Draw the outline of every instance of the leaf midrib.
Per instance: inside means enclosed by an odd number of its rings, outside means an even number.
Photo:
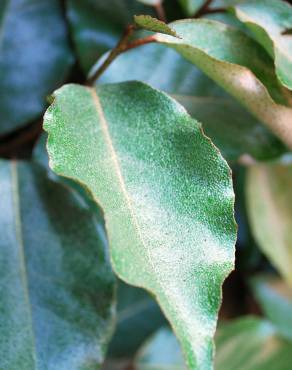
[[[25,255],[23,239],[22,226],[20,205],[19,196],[19,183],[17,166],[17,162],[13,159],[11,162],[11,169],[12,191],[12,198],[15,220],[15,228],[16,238],[19,254],[18,252],[19,257],[21,278],[22,286],[23,284],[24,297],[28,311],[28,319],[30,323],[29,328],[31,336],[32,350],[32,356],[35,367],[36,370],[37,366],[36,351],[35,335],[33,327],[33,322],[32,309],[29,296],[29,284],[27,276],[27,265]]]
[[[124,195],[129,213],[130,211],[131,218],[140,240],[144,248],[147,253],[150,264],[156,276],[160,276],[154,265],[151,257],[149,249],[147,245],[144,240],[143,236],[141,232],[140,227],[133,209],[132,201],[127,191],[123,176],[121,170],[119,162],[115,149],[113,145],[108,126],[103,110],[100,100],[94,88],[90,88],[91,94],[93,99],[94,107],[95,107],[100,124],[100,127],[104,135],[105,140],[110,152],[112,159],[113,164],[116,171],[117,179],[120,184],[122,192]]]

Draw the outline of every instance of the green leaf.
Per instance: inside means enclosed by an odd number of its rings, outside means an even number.
[[[141,289],[130,286],[120,281],[118,286],[117,305],[117,326],[115,334],[110,344],[109,351],[109,355],[113,357],[126,357],[134,354],[147,337],[157,330],[166,322],[157,304],[148,293]]]
[[[265,126],[260,123],[234,100],[225,93],[221,88],[208,78],[194,66],[181,57],[178,53],[159,44],[150,44],[127,52],[119,56],[111,65],[100,78],[100,83],[112,83],[130,80],[141,80],[148,83],[152,86],[171,94],[182,104],[194,118],[202,122],[205,133],[210,137],[226,159],[231,160],[237,160],[242,154],[248,154],[259,160],[263,160],[277,157],[285,151],[285,147],[269,131]],[[141,63],[136,62],[141,59]]]
[[[171,29],[167,24],[162,21],[159,20],[148,15],[141,15],[137,16],[134,16],[135,23],[139,26],[147,30],[155,32],[160,32],[164,34],[170,35],[175,37],[179,37],[176,33],[176,32]]]
[[[92,66],[101,55],[115,46],[122,34],[127,24],[132,23],[134,14],[153,14],[153,10],[151,7],[142,5],[136,0],[84,0],[80,1],[72,0],[68,0],[67,5],[67,12],[73,38],[78,58],[83,71],[87,73]]]
[[[46,113],[44,127],[49,134],[48,145],[51,166],[56,173],[74,179],[87,186],[104,210],[113,266],[120,277],[129,283],[146,289],[154,294],[181,341],[189,369],[203,368],[211,369],[213,346],[212,338],[215,330],[217,314],[221,299],[221,284],[233,267],[236,230],[233,215],[233,194],[230,171],[219,152],[203,134],[198,123],[190,117],[180,105],[162,93],[138,82],[98,86],[94,89],[75,85],[67,85],[55,93],[55,102]]]
[[[246,317],[220,326],[216,338],[216,345],[217,353],[215,357],[215,370],[273,370],[277,369],[286,370],[290,370],[292,360],[291,343],[281,338],[272,324],[267,321],[253,317]],[[136,370],[185,370],[179,347],[175,337],[169,329],[161,329],[141,348],[136,359]]]
[[[270,322],[254,317],[244,317],[246,318],[235,320],[236,321],[220,326],[216,340],[217,355],[215,359],[215,370],[273,370],[277,369],[286,370],[290,370],[292,361],[291,343],[281,338],[276,329]]]
[[[65,21],[62,15],[62,10],[59,1],[55,0],[32,1],[28,0],[16,0],[6,1],[2,0],[0,8],[0,27],[1,31],[0,40],[1,55],[0,60],[0,135],[6,134],[11,131],[39,118],[46,106],[46,96],[63,83],[73,62],[73,57],[69,45]]]
[[[240,4],[233,8],[234,11],[239,20],[245,23],[250,30],[256,40],[262,45],[275,61],[276,72],[279,79],[283,85],[292,90],[292,40],[289,32],[292,28],[292,6],[286,2],[279,0],[257,0],[255,1],[250,1]]]
[[[252,166],[248,169],[247,184],[247,209],[252,230],[258,244],[261,249],[279,271],[289,284],[292,284],[292,271],[291,267],[292,261],[292,197],[291,189],[292,183],[292,165],[269,164],[271,165],[256,165]]]
[[[154,300],[148,293],[141,289],[130,286],[119,281],[117,293],[117,313],[116,322],[117,326],[109,348],[109,355],[113,357],[126,357],[134,353],[146,338],[166,322],[157,304]],[[45,147],[47,139],[47,135],[43,134],[40,138],[34,150],[33,155],[34,160],[48,168],[48,155]],[[97,217],[101,217],[102,212],[97,205],[90,200],[87,195],[76,183],[68,182],[68,180],[55,175],[58,181],[62,181],[79,192],[89,206],[92,212],[97,212]],[[50,176],[53,174],[50,170]]]
[[[251,279],[251,285],[256,298],[260,304],[265,315],[277,328],[281,335],[291,340],[292,338],[292,289],[281,280],[277,278],[269,276],[259,276]]]
[[[262,125],[233,99],[225,98],[201,97],[196,97],[180,96],[174,95],[175,99],[179,101],[187,110],[191,116],[202,122],[205,133],[213,140],[215,144],[221,151],[225,158],[235,162],[241,155],[248,154],[259,160],[266,160],[278,156],[286,151],[282,144]]]
[[[183,8],[188,16],[192,16],[193,15],[203,6],[206,0],[179,0]]]
[[[285,107],[292,95],[280,85],[274,73],[272,62],[266,53],[251,39],[240,31],[222,23],[206,19],[176,21],[169,25],[178,35],[181,39],[158,33],[154,36],[156,41],[174,49],[199,68],[238,100],[260,120],[264,123],[292,149],[292,135],[290,127],[292,123],[292,108]]]
[[[10,162],[0,161],[1,200],[0,227],[0,249],[1,309],[0,368],[12,370],[53,369],[59,370],[76,369],[97,369],[103,360],[107,344],[112,334],[114,321],[114,277],[109,264],[106,250],[107,244],[104,230],[102,224],[88,209],[78,194],[47,178],[46,171],[39,166],[21,162]]]

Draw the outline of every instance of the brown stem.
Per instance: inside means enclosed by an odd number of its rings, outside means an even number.
[[[87,85],[92,86],[96,81],[109,66],[120,54],[130,49],[132,49],[148,43],[154,42],[156,41],[153,35],[148,36],[143,38],[128,42],[129,37],[131,36],[134,30],[135,26],[130,24],[126,29],[122,37],[114,49],[110,52],[108,56],[105,60],[92,76],[87,80]]]
[[[154,5],[157,15],[158,19],[166,23],[167,21],[165,12],[164,8],[162,4],[162,2],[157,3],[155,6]]]
[[[93,85],[94,83],[100,76],[116,58],[122,51],[127,43],[129,38],[132,34],[134,30],[134,25],[128,25],[125,30],[123,35],[119,41],[114,49],[112,49],[110,53],[106,59],[93,75],[87,80],[87,85]]]
[[[126,47],[123,51],[123,52],[129,50],[146,44],[151,43],[157,42],[154,35],[152,35],[139,39],[131,41],[133,42],[128,43]]]
[[[213,0],[206,0],[204,4],[202,5],[194,15],[193,18],[198,18],[200,17],[207,12]]]

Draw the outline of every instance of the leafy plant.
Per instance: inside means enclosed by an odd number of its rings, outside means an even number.
[[[0,174],[0,282],[0,370],[94,370],[162,370],[167,369],[214,370],[290,370],[292,338],[291,210],[292,88],[292,6],[285,0],[53,0],[3,0],[0,5],[0,93]]]

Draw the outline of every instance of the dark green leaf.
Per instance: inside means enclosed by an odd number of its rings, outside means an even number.
[[[0,135],[8,132],[38,118],[46,107],[46,96],[63,83],[68,73],[73,60],[69,47],[65,22],[62,15],[61,5],[58,0],[44,0],[40,1],[22,0],[14,0],[6,1],[2,0],[0,8],[0,46],[1,50],[0,59]]]
[[[292,6],[285,1],[279,0],[251,0],[238,5],[232,9],[240,21],[244,22],[256,39],[275,60],[276,72],[279,79],[287,88],[292,89],[292,43],[291,34],[289,37],[289,32],[292,28]]]
[[[292,186],[292,165],[271,164],[269,165],[256,165],[252,166],[248,169],[247,186],[247,209],[249,216],[249,220],[255,237],[261,249],[284,277],[288,283],[292,284],[292,271],[291,267],[292,261],[292,194],[291,190]]]
[[[1,308],[0,325],[1,329],[0,346],[0,368],[12,370],[53,369],[51,370],[97,369],[103,360],[107,344],[113,331],[114,311],[114,279],[107,257],[107,244],[102,222],[93,215],[78,194],[47,178],[46,173],[40,166],[26,163],[8,162],[1,161],[0,166],[1,199],[0,228],[0,250]]]
[[[189,368],[212,368],[213,336],[216,325],[217,312],[221,301],[221,284],[233,267],[236,232],[233,216],[233,192],[229,167],[209,139],[203,135],[199,124],[189,116],[179,104],[162,93],[138,82],[99,86],[95,89],[74,85],[65,86],[55,93],[55,102],[47,112],[44,126],[49,134],[48,144],[51,166],[57,174],[72,178],[87,186],[104,210],[111,251],[113,265],[117,273],[129,283],[145,288],[154,294],[181,341]]]
[[[251,280],[251,285],[254,293],[263,310],[265,315],[277,328],[281,335],[291,340],[292,338],[292,288],[288,286],[282,281],[279,279],[267,276],[259,276]]]
[[[284,146],[261,124],[234,100],[230,97],[217,85],[200,72],[197,68],[185,60],[177,53],[158,44],[153,44],[141,47],[123,54],[118,57],[100,78],[101,83],[109,83],[131,80],[141,80],[155,87],[171,94],[183,105],[194,118],[202,122],[204,130],[219,148],[226,159],[235,160],[243,154],[248,154],[259,160],[269,159],[281,155],[285,150]],[[137,64],[137,60],[142,61]]]

